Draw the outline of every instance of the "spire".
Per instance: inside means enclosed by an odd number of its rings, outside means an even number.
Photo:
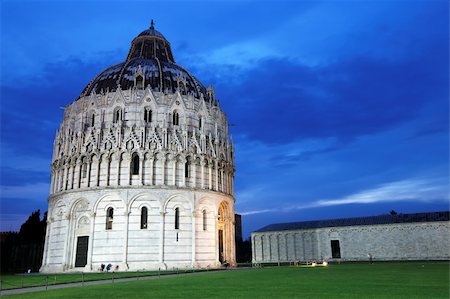
[[[154,26],[154,20],[152,19],[150,23],[150,29],[154,30],[155,29]]]

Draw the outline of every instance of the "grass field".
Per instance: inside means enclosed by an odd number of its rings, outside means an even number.
[[[110,280],[118,278],[136,277],[171,274],[180,273],[184,273],[184,269],[179,271],[163,271],[159,272],[157,271],[135,272],[119,272],[115,273],[111,272],[87,273],[82,274],[80,273],[56,274],[26,274],[4,275],[0,275],[1,285],[1,289],[4,290],[18,288],[23,288],[35,286],[41,286],[67,283],[74,282],[101,280]]]
[[[17,295],[4,296],[8,298],[359,298],[449,298],[449,263],[376,263],[374,264],[350,264],[330,265],[326,267],[279,267],[219,272],[143,281],[137,281],[54,290]]]

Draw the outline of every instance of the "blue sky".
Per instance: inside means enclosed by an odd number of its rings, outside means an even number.
[[[46,210],[53,139],[62,117],[61,108],[73,101],[94,76],[108,66],[125,60],[132,39],[149,26],[150,19],[155,19],[157,28],[171,43],[176,61],[189,70],[206,85],[213,85],[223,108],[227,112],[236,148],[236,211],[243,214],[244,235],[270,223],[385,214],[393,209],[401,213],[449,210],[449,9],[447,1],[315,1],[143,2],[1,1],[1,10],[1,230],[16,230],[34,209]]]

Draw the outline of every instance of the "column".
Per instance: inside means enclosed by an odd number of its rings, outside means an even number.
[[[121,164],[121,160],[122,160],[118,152],[117,157],[117,186],[121,185],[120,184],[120,179],[121,171],[120,173]]]
[[[57,169],[55,169],[54,184],[54,190],[53,194],[54,193],[58,192],[59,188],[58,190],[59,180],[59,170]]]
[[[124,233],[125,233],[123,246],[124,250],[123,255],[123,263],[127,270],[128,268],[127,260],[128,250],[128,240],[129,222],[129,215],[130,213],[127,208],[124,214],[125,220],[125,229]]]
[[[215,253],[215,259],[219,265],[220,262],[219,259],[218,239],[218,221],[217,208],[214,213],[214,235],[215,235],[214,239],[215,243],[215,247],[214,251]]]
[[[99,186],[100,186],[101,172],[102,157],[100,156],[98,160],[97,169],[96,184],[94,185]]]
[[[218,184],[219,186],[219,177],[218,173],[219,175],[218,164],[216,160],[215,162],[215,179],[216,177],[215,184],[215,190],[218,191],[219,191]]]
[[[70,233],[71,229],[70,228],[73,221],[71,221],[71,218],[69,214],[66,214],[64,218],[66,219],[66,229],[64,247],[63,254],[63,258],[62,263],[64,271],[70,263],[69,256],[70,243],[71,235],[73,234]]]
[[[165,178],[165,167],[166,159],[164,156],[162,160],[161,159],[162,167],[162,181],[161,179],[162,185],[166,185]]]
[[[78,190],[81,186],[81,178],[80,176],[81,164],[80,160],[77,160],[75,168],[75,181],[76,187]]]
[[[154,176],[153,170],[154,166],[154,164],[153,166],[154,162],[154,160],[152,157],[150,160],[150,185],[153,185],[154,179],[153,175]]]
[[[172,185],[175,186],[176,184],[176,179],[177,169],[176,167],[177,163],[177,159],[175,156],[173,159],[173,164],[172,168],[173,170]],[[184,174],[183,175],[184,177]]]
[[[94,238],[95,226],[95,219],[96,213],[94,212],[95,213],[91,213],[91,223],[89,239],[87,263],[91,270],[93,269],[92,266],[93,247]]]
[[[66,188],[64,189],[68,190],[71,189],[72,185],[73,171],[73,165],[71,164],[69,164],[68,172],[67,177]]]
[[[75,179],[76,167],[76,163],[72,163],[72,168],[71,183],[71,189],[74,189]]]
[[[192,267],[195,267],[196,257],[196,214],[195,209],[192,214],[192,236],[191,234],[192,240],[192,262],[191,260]]]
[[[209,171],[209,184],[208,188],[211,189],[212,189],[212,167],[211,163],[208,163]]]
[[[92,158],[88,158],[87,161],[87,182],[86,187],[90,187],[91,173],[91,169],[93,160]]]
[[[192,169],[192,174],[193,172],[192,179],[192,187],[196,188],[197,186],[196,182],[197,178],[197,170],[196,159],[194,159],[192,165],[193,166]]]
[[[125,169],[128,179],[127,178],[128,184],[128,185],[132,185],[132,179],[131,168],[131,164],[132,160],[130,156],[127,155],[123,162],[124,162],[126,166]]]
[[[48,263],[48,259],[49,253],[48,254],[49,249],[51,226],[50,214],[49,212],[48,216],[46,228],[46,232],[45,239],[43,257],[43,265],[40,267],[46,267]]]
[[[56,172],[57,174],[56,170],[53,169],[52,172],[51,188],[51,192],[52,194],[56,192]]]
[[[182,167],[182,186],[185,187],[186,185],[186,166],[187,160],[185,159],[183,160],[181,161],[183,162],[181,162],[183,166]],[[189,176],[189,171],[188,174]]]
[[[139,181],[141,185],[145,185],[144,178],[145,162],[145,155],[144,155],[141,161],[141,157],[140,160],[140,166],[141,170],[139,172]]]
[[[165,212],[161,212],[160,227],[160,239],[159,258],[159,262],[162,263],[164,262],[164,236],[165,218]]]
[[[62,182],[61,187],[61,191],[67,190],[67,186],[66,184],[68,172],[68,168],[66,165],[63,170]]]
[[[204,188],[204,172],[205,164],[203,158],[200,162],[201,168],[201,186],[200,186],[203,190]]]
[[[221,177],[220,175],[221,180],[220,182],[221,186],[220,191],[225,193],[224,177],[224,173],[223,169],[219,170],[221,171]]]

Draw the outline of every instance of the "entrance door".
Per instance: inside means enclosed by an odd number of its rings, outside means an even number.
[[[77,245],[76,254],[75,267],[85,267],[87,263],[88,244],[89,238],[88,236],[82,236],[77,238]]]
[[[218,232],[219,244],[219,259],[220,263],[223,263],[224,261],[224,254],[223,237],[223,230],[219,230]]]
[[[339,240],[331,240],[331,244],[332,258],[341,258],[340,247],[340,245]]]

